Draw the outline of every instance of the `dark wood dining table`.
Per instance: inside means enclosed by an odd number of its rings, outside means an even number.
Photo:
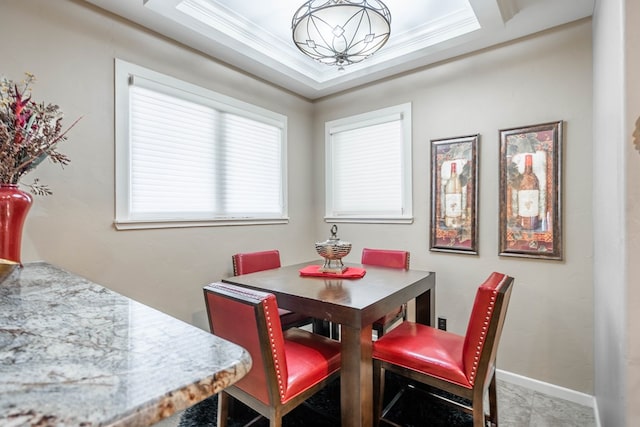
[[[322,265],[322,261],[312,261],[304,263],[227,278],[222,281],[259,290],[271,292],[276,296],[279,307],[301,313],[341,325],[340,337],[342,345],[341,378],[341,422],[344,427],[373,425],[372,335],[372,323],[394,308],[415,298],[416,304],[415,321],[432,326],[435,322],[435,272],[411,269],[407,270],[346,263],[346,267],[364,268],[366,272],[363,278],[351,279],[332,277],[302,277],[298,271],[309,265]]]

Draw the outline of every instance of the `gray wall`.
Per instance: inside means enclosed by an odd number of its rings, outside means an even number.
[[[394,79],[314,103],[302,99],[79,1],[3,0],[0,15],[0,36],[7,42],[0,44],[3,74],[17,79],[26,70],[38,76],[34,97],[58,103],[70,119],[85,116],[60,149],[70,156],[73,163],[63,170],[45,163],[33,174],[52,187],[54,196],[37,198],[27,220],[23,242],[23,261],[46,260],[192,323],[203,325],[202,285],[231,273],[230,255],[238,251],[280,248],[285,265],[315,257],[312,242],[329,237],[329,225],[323,222],[324,174],[323,124],[327,120],[406,102],[413,102],[414,223],[410,225],[341,224],[339,236],[355,243],[350,260],[356,260],[363,246],[410,249],[413,266],[438,271],[437,311],[449,319],[449,329],[463,333],[476,285],[495,269],[517,277],[499,356],[499,368],[583,392],[593,393],[592,180],[590,169],[593,162],[591,127],[592,93],[591,22],[587,20],[514,43],[489,49]],[[289,116],[289,209],[291,220],[288,225],[121,231],[113,229],[114,184],[113,60],[117,57]],[[558,262],[498,257],[498,129],[564,119],[567,128],[564,149],[565,261]],[[479,257],[428,252],[429,184],[429,139],[480,133],[480,253]]]
[[[635,121],[640,117],[640,54],[637,49],[640,39],[637,19],[640,14],[640,2],[620,0],[597,1],[594,16],[594,139],[594,176],[599,177],[594,182],[593,195],[594,225],[595,349],[595,390],[602,426],[635,426],[640,415],[640,408],[637,404],[640,393],[640,340],[637,333],[640,314],[636,308],[640,305],[640,290],[638,286],[640,242],[640,155],[631,144]]]
[[[322,160],[324,151],[323,130],[324,121],[407,102],[412,102],[413,128],[413,196],[415,221],[411,225],[339,224],[339,236],[355,245],[347,260],[357,261],[362,247],[404,248],[410,250],[412,267],[437,271],[437,314],[448,318],[449,330],[464,334],[476,287],[492,271],[502,271],[516,278],[498,358],[501,369],[587,393],[593,392],[593,324],[591,178],[592,152],[591,121],[592,115],[591,22],[587,20],[523,40],[439,64],[408,75],[320,101],[316,105],[314,158]],[[566,137],[563,148],[565,260],[561,262],[498,257],[498,191],[499,129],[542,123],[564,119]],[[479,222],[479,256],[429,252],[430,184],[430,140],[480,133]],[[314,180],[317,196],[321,201],[324,194],[324,171],[318,163]],[[328,235],[328,225],[319,222],[320,230]],[[318,206],[317,219],[323,215],[322,206]]]
[[[619,44],[622,32],[619,12],[623,2],[615,1],[599,2],[594,19],[594,141],[602,142],[594,145],[594,174],[601,178],[594,182],[593,192],[594,206],[594,250],[595,326],[594,330],[595,348],[595,394],[598,400],[600,416],[606,426],[622,426],[625,418],[625,367],[623,361],[626,346],[625,305],[625,278],[624,211],[610,208],[624,205],[623,111],[624,107],[623,46]]]
[[[627,405],[626,412],[626,425],[631,426],[640,418],[640,407],[637,403],[640,399],[640,335],[637,328],[640,323],[640,278],[640,217],[640,159],[640,151],[636,150],[630,142],[630,137],[637,123],[636,131],[640,132],[640,49],[640,26],[637,21],[640,16],[640,2],[631,0],[625,3],[624,23],[625,75],[625,95],[624,99],[625,111],[623,146],[624,155],[626,159],[625,178],[626,245],[626,274],[625,278],[626,288],[626,326],[625,330],[628,354],[622,361],[625,367]]]

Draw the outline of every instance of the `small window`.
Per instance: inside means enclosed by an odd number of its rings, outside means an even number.
[[[286,117],[123,61],[116,60],[116,227],[120,229],[218,225],[242,223],[285,222],[287,218],[285,176]]]
[[[325,126],[326,158],[326,213],[325,220],[333,222],[353,222],[408,223],[412,222],[411,151],[411,103],[401,105],[329,122]]]

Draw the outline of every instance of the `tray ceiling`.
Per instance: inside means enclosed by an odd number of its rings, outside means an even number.
[[[304,0],[281,0],[275,1],[247,0],[84,0],[97,6],[221,60],[247,72],[310,99],[315,99],[467,53],[587,17],[592,15],[595,0],[384,0],[392,15],[390,39],[381,50],[360,63],[348,66],[342,71],[335,67],[321,64],[303,55],[294,45],[291,38],[291,19]]]

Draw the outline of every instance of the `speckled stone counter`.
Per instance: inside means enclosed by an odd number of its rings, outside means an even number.
[[[0,284],[0,426],[148,426],[198,402],[237,381],[249,370],[252,362],[247,351],[236,345],[68,272],[46,263],[27,263]]]

